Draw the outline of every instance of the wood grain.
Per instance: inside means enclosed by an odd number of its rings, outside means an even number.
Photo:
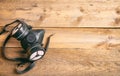
[[[36,66],[30,71],[27,73],[21,75],[24,76],[34,76],[32,75],[39,76],[72,76],[92,76],[96,75],[97,76],[101,76],[101,73],[104,76],[109,76],[113,75],[118,76],[120,75],[120,51],[116,50],[109,50],[89,49],[85,50],[87,49],[49,49],[43,59],[40,60],[36,62]],[[0,58],[0,68],[2,68],[2,70],[0,70],[0,76],[16,76],[18,75],[14,73],[14,70],[17,63],[5,60],[1,57]],[[16,53],[20,54],[16,51],[20,50],[20,48],[7,48],[6,53],[10,56],[8,57],[13,57],[17,56]],[[10,70],[7,70],[8,69]]]
[[[6,23],[10,23],[12,21],[16,19],[21,19],[25,21],[35,27],[120,27],[120,12],[119,14],[120,8],[120,0],[70,0],[72,1],[66,0],[29,0],[21,0],[17,1],[13,0],[7,1],[9,0],[1,0],[0,3],[1,7],[0,8],[0,26],[2,26],[6,24]]]
[[[24,20],[28,24],[33,26],[33,29],[44,29],[46,30],[45,37],[43,42],[45,45],[46,39],[50,34],[56,33],[55,34],[51,39],[51,41],[49,49],[44,57],[40,60],[36,62],[36,66],[30,71],[27,73],[20,75],[16,74],[15,72],[15,68],[18,62],[13,62],[6,60],[2,57],[1,52],[2,51],[0,48],[0,76],[120,76],[120,0],[0,0],[0,31],[4,25],[18,19]],[[21,55],[20,52],[22,49],[19,42],[13,38],[12,38],[7,45],[6,50],[7,55],[10,57],[24,57],[24,55]],[[8,33],[7,33],[0,36],[0,47],[1,47],[6,37],[7,37]],[[12,25],[10,28],[14,27]]]
[[[119,46],[120,44],[120,29],[107,29],[91,28],[39,28],[41,29],[45,29],[46,31],[45,37],[44,40],[43,44],[44,43],[45,45],[46,39],[50,34],[55,33],[55,34],[51,39],[50,48],[82,48],[86,49],[91,48],[109,49],[113,49],[120,48]],[[20,46],[19,42],[15,39],[11,39],[7,46],[8,47],[20,47]],[[0,36],[0,46],[2,46],[2,44],[5,39],[7,35],[8,34],[4,34]],[[35,29],[37,28],[32,28]],[[37,29],[39,29],[38,27]]]

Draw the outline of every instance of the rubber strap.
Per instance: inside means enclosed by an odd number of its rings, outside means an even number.
[[[47,51],[49,46],[50,40],[50,38],[55,34],[51,34],[47,39],[47,41],[45,47],[45,51]]]
[[[5,29],[8,27],[8,26],[17,22],[22,22],[20,20],[16,20],[10,23],[5,25],[0,33],[0,35],[6,32],[7,32],[9,31]]]
[[[17,64],[19,65],[16,67],[16,71],[18,74],[22,74],[27,72],[32,69],[35,65],[35,62],[26,62],[31,64],[26,68],[23,70],[18,70],[18,69],[20,66],[26,64],[24,63]]]
[[[12,61],[20,61],[22,63],[18,64],[20,65],[16,67],[19,67],[24,64],[26,63],[30,63],[30,65],[23,70],[21,71],[16,68],[16,72],[19,74],[21,74],[27,72],[32,69],[35,65],[35,63],[30,61],[26,58],[11,58],[7,57],[7,55],[5,53],[5,47],[7,43],[10,39],[11,38],[11,34],[9,34],[7,38],[5,40],[2,47],[2,56],[6,59]]]
[[[11,34],[12,33],[10,33],[5,40],[2,47],[2,56],[6,59],[12,61],[18,61],[22,63],[18,64],[17,68],[16,69],[16,71],[19,75],[20,74],[27,72],[32,69],[35,65],[35,63],[30,61],[26,58],[11,58],[7,57],[7,55],[5,53],[5,47],[7,43],[10,39],[12,37]],[[6,32],[7,32],[6,27],[20,20],[17,20],[13,22],[4,26],[3,30],[0,32],[0,35]],[[30,63],[30,65],[23,70],[19,70],[17,69],[19,67],[24,64],[27,64],[25,63]]]

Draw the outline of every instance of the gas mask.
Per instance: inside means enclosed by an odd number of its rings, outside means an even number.
[[[33,30],[31,26],[26,24],[26,23],[20,20],[17,20],[9,24],[5,25],[0,33],[0,35],[6,32],[8,32],[7,27],[10,25],[17,23],[17,24],[14,28],[9,31],[10,33],[6,39],[5,40],[2,47],[2,55],[5,59],[13,61],[17,61],[21,62],[17,65],[16,70],[16,72],[20,74],[27,72],[35,66],[35,61],[36,61],[42,58],[45,54],[48,48],[50,41],[51,36],[53,36],[53,34],[48,37],[47,40],[46,44],[43,48],[43,46],[42,42],[44,37],[45,31],[44,29],[39,29]],[[9,41],[11,37],[12,37],[16,39],[20,42],[23,49],[22,54],[24,54],[27,56],[24,58],[10,58],[6,55],[5,48],[6,45],[8,41]],[[24,69],[22,70],[17,69],[21,66],[27,63],[28,63],[30,64]]]

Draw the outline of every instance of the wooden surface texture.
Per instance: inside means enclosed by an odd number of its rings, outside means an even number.
[[[33,29],[44,29],[46,30],[45,37],[43,43],[44,45],[46,41],[46,39],[50,34],[55,33],[55,34],[51,39],[50,48],[42,59],[36,62],[36,64],[35,68],[28,72],[24,74],[19,75],[14,72],[17,62],[13,62],[5,60],[2,56],[1,53],[1,49],[0,52],[0,76],[120,76],[120,0],[0,0],[0,30],[2,29],[4,25],[13,21],[16,19],[20,19],[33,26]],[[7,45],[6,50],[7,54],[11,57],[13,57],[20,56],[18,52],[22,49],[18,41],[13,38],[12,38]],[[8,34],[9,33],[7,33],[0,36],[0,47],[1,47],[4,41]],[[13,26],[9,27],[12,28]]]

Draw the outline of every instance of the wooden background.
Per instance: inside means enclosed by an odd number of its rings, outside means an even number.
[[[0,28],[1,28],[6,24],[11,22],[15,20],[15,19],[19,19],[23,20],[34,27],[34,29],[45,29],[46,31],[44,42],[46,41],[46,37],[51,34],[54,33],[56,34],[51,38],[50,48],[44,58],[36,62],[36,67],[30,71],[24,74],[20,75],[15,74],[14,71],[16,64],[16,62],[6,61],[0,54],[0,76],[120,76],[120,0],[0,0]],[[15,51],[21,49],[20,45],[18,41],[12,38],[7,46],[7,51],[9,54],[9,56],[16,56]],[[1,47],[4,40],[8,34],[5,34],[0,36],[0,47]]]

